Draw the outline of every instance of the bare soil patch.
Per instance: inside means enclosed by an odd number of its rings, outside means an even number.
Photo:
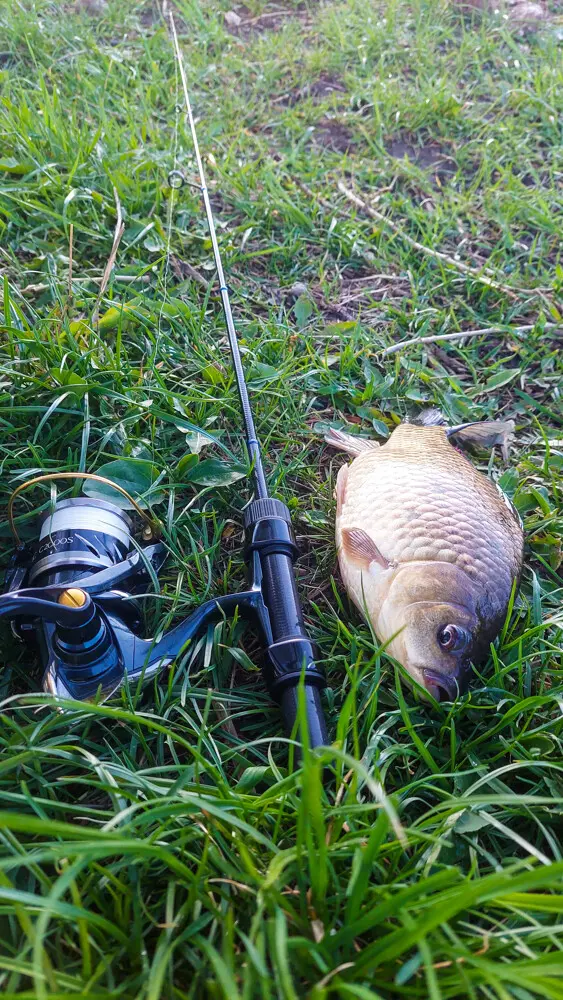
[[[143,27],[150,28],[162,21],[162,15],[157,0],[150,0],[139,13],[139,20]],[[174,10],[174,16],[177,17],[177,12]]]
[[[395,159],[400,160],[408,159],[422,170],[431,172],[433,176],[439,180],[446,180],[457,172],[457,165],[455,159],[437,142],[417,143],[413,137],[404,136],[391,139],[385,143],[386,152]]]
[[[288,288],[270,285],[269,292],[274,301],[285,303],[286,307],[292,308],[299,297],[303,295],[312,300],[326,322],[356,322],[360,320],[369,323],[375,323],[387,318],[387,308],[390,303],[399,306],[406,295],[410,295],[411,283],[409,276],[390,273],[372,273],[367,275],[350,277],[340,276],[327,294],[316,282],[309,285],[299,282]]]
[[[342,81],[334,75],[327,72],[323,72],[316,81],[314,81],[304,89],[305,96],[318,100],[323,100],[336,93],[346,93],[346,88]]]
[[[337,152],[345,153],[353,151],[357,145],[354,139],[351,129],[339,122],[328,119],[323,119],[317,125],[313,134],[313,141],[315,145]]]
[[[375,322],[387,318],[387,306],[392,303],[398,306],[404,297],[410,293],[410,279],[405,275],[374,273],[370,275],[351,278],[342,278],[330,299],[325,299],[318,287],[311,290],[319,308],[327,319],[336,319],[340,321],[357,321],[361,319],[365,322]]]
[[[291,5],[285,6],[280,1],[259,15],[253,15],[245,4],[234,4],[231,10],[225,12],[225,26],[230,33],[238,37],[245,39],[268,32],[281,30],[290,19],[297,19],[302,24],[308,23],[310,19],[309,11],[302,5],[295,7]]]
[[[294,88],[275,100],[275,103],[284,107],[294,107],[303,100],[309,99],[314,103],[320,103],[335,95],[348,93],[344,84],[338,77],[323,71],[317,79],[300,87]],[[344,104],[337,104],[338,109],[342,109]]]

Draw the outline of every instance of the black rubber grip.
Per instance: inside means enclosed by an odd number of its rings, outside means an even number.
[[[244,525],[245,529],[259,521],[268,518],[279,518],[283,520],[287,523],[291,523],[291,516],[288,508],[284,503],[276,499],[270,498],[264,499],[257,499],[251,502],[244,511]]]
[[[302,678],[305,686],[306,713],[310,747],[327,743],[326,729],[318,689],[325,686],[324,672],[315,664],[315,652],[308,636],[297,591],[293,564],[297,554],[289,511],[285,504],[275,499],[256,499],[249,504],[245,512],[245,557],[250,566],[258,556],[261,570],[261,590],[268,622],[267,648],[263,666],[266,682],[271,694],[281,705],[288,732],[291,732],[296,718],[298,701],[298,686]]]

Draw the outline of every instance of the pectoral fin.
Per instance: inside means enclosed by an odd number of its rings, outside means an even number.
[[[447,433],[448,438],[454,443],[462,446],[477,447],[484,449],[490,449],[496,445],[500,445],[504,462],[508,461],[510,442],[514,433],[515,424],[513,420],[499,421],[479,422],[448,428]]]
[[[387,569],[392,564],[381,553],[373,540],[367,534],[363,529],[343,529],[342,534],[342,547],[346,555],[353,561],[364,566],[366,569],[374,562],[378,563],[382,568]]]

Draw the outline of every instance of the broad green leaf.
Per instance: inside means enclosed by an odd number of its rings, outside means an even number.
[[[161,252],[164,248],[164,244],[162,240],[155,234],[153,233],[143,241],[143,245],[145,249],[151,253]]]
[[[132,459],[120,459],[107,463],[96,470],[96,474],[105,477],[124,489],[143,507],[148,505],[141,499],[143,495],[149,492],[159,476],[159,470],[148,460]],[[108,485],[86,479],[82,491],[88,496],[109,501],[122,509],[131,509],[132,505],[127,499]],[[165,497],[161,490],[151,493],[149,499],[151,504],[159,502]]]
[[[188,453],[181,458],[178,463],[176,469],[176,478],[181,481],[186,475],[198,465],[199,460],[197,454],[193,453]]]
[[[454,829],[456,833],[463,834],[476,832],[490,825],[489,821],[485,814],[473,812],[471,810],[465,809],[454,825]]]
[[[300,329],[304,328],[314,309],[312,301],[306,295],[300,295],[294,305],[293,310],[297,324]]]
[[[231,484],[243,478],[247,475],[247,468],[239,463],[227,463],[215,458],[210,458],[199,462],[185,477],[186,480],[200,486],[222,486]]]
[[[98,320],[98,329],[103,332],[115,329],[122,323],[131,318],[134,318],[135,314],[149,317],[149,314],[140,305],[140,299],[135,300],[110,307]]]
[[[33,169],[32,164],[22,162],[13,157],[4,157],[0,159],[0,172],[5,172],[20,175],[28,173]]]
[[[50,370],[53,378],[63,386],[77,398],[81,398],[89,388],[89,383],[76,373],[65,369],[54,368]]]
[[[279,379],[280,375],[280,371],[278,369],[271,365],[259,362],[255,362],[252,366],[249,373],[249,383],[256,385],[263,385],[269,382]]]
[[[266,766],[249,766],[244,771],[234,789],[238,792],[250,792],[262,781],[267,777],[271,779],[272,775],[271,767]]]
[[[519,482],[519,475],[517,469],[507,469],[500,477],[498,481],[498,485],[507,496],[511,499],[513,498]]]
[[[498,372],[487,380],[482,391],[488,392],[501,387],[507,384],[522,373],[520,368],[514,368]]]
[[[185,434],[185,441],[192,455],[196,456],[200,454],[204,447],[207,447],[211,443],[209,439],[202,434],[196,432],[184,431],[182,427],[177,428]]]
[[[389,437],[390,433],[389,429],[386,424],[382,421],[376,418],[372,418],[371,422],[375,432],[376,432],[377,436],[387,439]]]
[[[395,984],[401,986],[407,983],[418,970],[422,962],[422,956],[418,950],[417,950],[413,956],[404,963],[401,966],[395,976]]]
[[[125,319],[126,311],[127,311],[125,306],[118,307],[120,308],[111,307],[98,319],[98,326],[101,331],[108,331],[114,329],[118,326],[120,319]]]
[[[211,364],[204,368],[201,373],[204,380],[213,385],[223,385],[225,380],[224,375],[217,365]]]

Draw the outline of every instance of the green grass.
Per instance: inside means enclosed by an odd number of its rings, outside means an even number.
[[[40,666],[4,627],[0,742],[0,987],[5,997],[250,998],[469,998],[477,1000],[563,999],[563,676],[560,560],[562,517],[561,225],[563,76],[556,11],[538,34],[515,35],[501,18],[467,19],[439,2],[250,3],[235,34],[224,21],[228,0],[176,1],[178,23],[270,485],[291,506],[302,552],[297,571],[307,617],[330,681],[325,701],[334,748],[288,772],[287,742],[261,682],[256,645],[236,622],[217,629],[166,679],[101,706],[72,705],[61,715],[40,690]],[[139,459],[171,553],[158,596],[146,600],[148,633],[178,619],[203,598],[237,587],[244,577],[240,550],[245,484],[198,487],[196,425],[215,437],[198,458],[243,462],[240,418],[217,298],[189,275],[182,261],[213,279],[210,248],[198,193],[187,185],[172,194],[166,178],[174,167],[196,180],[172,50],[155,4],[111,1],[100,14],[87,4],[4,1],[0,8],[0,230],[3,312],[0,351],[0,489],[5,503],[14,486],[40,471],[95,471],[116,458]],[[333,487],[340,460],[323,447],[322,428],[330,422],[384,435],[401,419],[437,404],[453,422],[500,416],[516,420],[516,445],[506,470],[495,456],[490,465],[525,519],[527,547],[521,591],[506,627],[469,693],[453,705],[423,706],[405,689],[343,593],[335,568]],[[382,356],[382,350],[403,338],[501,326],[500,333]],[[115,268],[95,319],[99,282],[111,249],[116,217],[115,189],[127,221]],[[405,235],[509,287],[502,292],[413,247]],[[369,218],[340,193],[339,180],[394,221],[395,230]],[[19,530],[29,538],[32,514],[50,495],[37,489],[18,505]],[[5,561],[11,550],[5,518],[0,528]],[[70,225],[74,259],[69,289]]]

